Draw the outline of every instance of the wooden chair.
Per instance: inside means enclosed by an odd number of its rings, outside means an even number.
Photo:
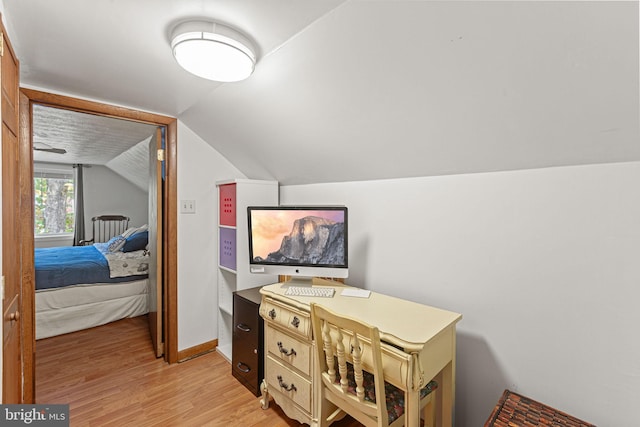
[[[80,245],[90,245],[94,243],[101,243],[109,241],[113,237],[123,233],[128,228],[130,217],[119,215],[100,215],[92,218],[92,226],[93,234],[91,239],[86,239],[79,242]]]
[[[320,371],[320,415],[319,425],[323,427],[347,414],[366,426],[404,426],[404,392],[384,379],[382,352],[378,328],[349,317],[339,315],[319,305],[312,303],[310,308],[312,325]],[[433,381],[421,390],[421,399],[420,403],[425,427],[431,427],[435,424],[434,411],[434,392],[438,385]]]

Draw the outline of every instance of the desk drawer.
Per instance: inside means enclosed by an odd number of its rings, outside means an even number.
[[[291,365],[300,371],[307,375],[311,375],[311,344],[306,342],[302,342],[298,339],[286,334],[275,328],[268,326],[265,331],[266,337],[266,347],[268,351],[274,358]]]
[[[268,354],[266,362],[266,373],[265,378],[268,384],[269,390],[276,390],[283,394],[306,411],[311,413],[311,404],[312,400],[311,391],[311,382],[287,368]]]
[[[306,338],[311,339],[311,327],[310,314],[282,304],[269,298],[263,300],[260,309],[260,313],[264,319],[280,325],[292,332]]]

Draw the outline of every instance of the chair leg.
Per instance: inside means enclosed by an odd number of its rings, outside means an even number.
[[[318,423],[318,427],[327,427],[333,422],[340,411],[341,410],[327,400],[322,396],[320,398],[319,418]]]

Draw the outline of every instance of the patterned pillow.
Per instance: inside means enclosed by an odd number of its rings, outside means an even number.
[[[123,236],[119,235],[110,239],[107,243],[107,247],[108,251],[112,253],[120,251],[126,243],[126,239]]]
[[[145,231],[148,229],[148,225],[144,224],[143,226],[139,227],[132,227],[128,229],[124,232],[122,234],[123,237],[128,238],[133,235],[137,233]]]

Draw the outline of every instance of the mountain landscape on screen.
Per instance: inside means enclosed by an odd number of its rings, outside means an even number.
[[[340,265],[344,263],[344,223],[315,216],[309,216],[296,220],[289,235],[284,237],[278,251],[270,253],[264,261],[259,257],[255,260],[278,263],[285,263],[289,262],[325,265]]]

